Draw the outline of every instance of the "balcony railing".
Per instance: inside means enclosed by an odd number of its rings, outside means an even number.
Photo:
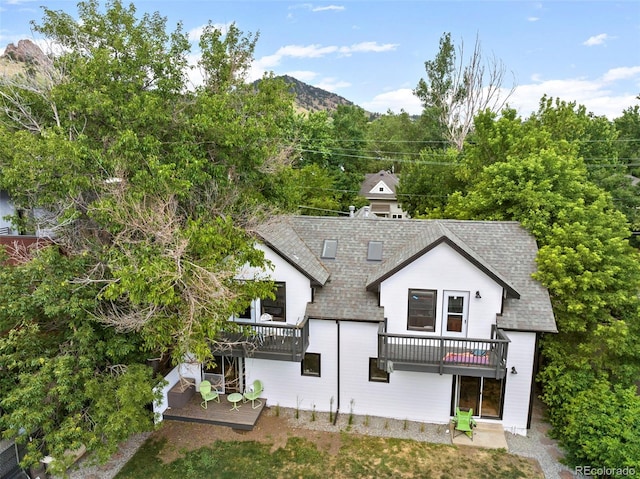
[[[295,325],[271,321],[238,323],[234,331],[223,332],[212,347],[213,354],[223,356],[246,357],[291,361],[297,362],[301,361],[309,345],[309,321],[306,317]]]
[[[456,374],[497,378],[497,380],[505,376],[509,339],[503,331],[493,326],[491,339],[460,338],[454,337],[434,337],[400,334],[393,334],[386,332],[386,321],[379,325],[378,338],[378,357],[379,367],[388,371],[398,370],[432,372],[442,374]]]

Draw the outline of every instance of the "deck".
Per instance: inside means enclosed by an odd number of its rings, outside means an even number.
[[[493,330],[491,339],[477,338],[435,337],[400,334],[393,334],[386,332],[386,323],[381,323],[378,332],[378,359],[379,367],[388,371],[399,370],[486,377],[500,379],[505,376],[509,340],[505,333],[497,328]]]
[[[245,322],[237,321],[234,326],[240,330],[223,332],[212,347],[213,354],[218,356],[249,357],[264,359],[300,362],[309,345],[309,323],[306,316],[300,323],[295,325],[271,321],[255,322]]]
[[[251,402],[238,403],[239,410],[231,410],[232,405],[227,399],[227,395],[220,395],[220,402],[213,401],[209,401],[207,409],[201,407],[201,398],[199,393],[196,393],[183,408],[168,408],[163,415],[164,420],[171,420],[219,425],[226,426],[236,429],[249,431],[253,429],[266,405],[266,399],[262,398],[260,400],[262,404],[253,410]]]

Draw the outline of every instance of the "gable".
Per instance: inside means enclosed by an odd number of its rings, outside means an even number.
[[[386,181],[381,180],[368,192],[371,194],[381,194],[393,195],[394,191],[384,182]]]
[[[497,322],[501,328],[528,331],[557,331],[548,291],[531,277],[537,267],[535,261],[537,250],[535,239],[515,221],[407,220],[399,222],[373,217],[356,217],[285,216],[273,218],[268,224],[260,226],[257,231],[266,244],[311,279],[315,290],[315,299],[307,308],[308,317],[319,319],[366,321],[384,321],[384,310],[380,307],[378,295],[381,283],[440,245],[446,246],[474,270],[482,273],[505,291],[504,306]],[[369,243],[373,241],[382,242],[381,259],[373,261],[368,258]],[[326,239],[337,240],[335,256],[322,257]]]
[[[403,282],[412,287],[421,287],[429,289],[474,291],[478,289],[485,289],[489,286],[499,292],[503,292],[503,285],[467,257],[463,255],[446,241],[442,241],[393,272],[380,283],[381,289],[383,284]],[[471,285],[476,285],[472,289]]]

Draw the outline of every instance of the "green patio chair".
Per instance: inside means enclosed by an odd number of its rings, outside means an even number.
[[[263,384],[260,380],[255,380],[249,390],[245,391],[244,396],[244,402],[251,401],[252,403],[252,409],[256,409],[262,405],[262,401],[258,400],[264,389]]]
[[[219,403],[220,401],[218,392],[212,389],[211,383],[207,380],[203,380],[200,384],[200,388],[199,388],[202,399],[201,407],[207,410],[207,405],[208,401],[215,400]]]
[[[473,442],[473,428],[477,425],[475,420],[473,418],[473,408],[466,412],[456,408],[456,414],[453,419],[454,427],[454,438],[458,435],[463,433],[467,435]],[[456,435],[456,430],[458,432]]]

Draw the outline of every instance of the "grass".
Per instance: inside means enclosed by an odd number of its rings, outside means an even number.
[[[149,439],[117,475],[116,479],[148,478],[181,479],[212,477],[223,479],[299,478],[310,479],[332,477],[336,479],[385,478],[407,477],[440,479],[466,477],[487,479],[543,478],[530,461],[505,452],[427,443],[401,439],[360,436],[342,433],[340,437],[341,446],[336,455],[319,447],[313,442],[302,437],[289,437],[285,447],[274,448],[272,443],[252,441],[217,441],[206,447],[184,453],[183,457],[167,464],[161,461],[161,450],[167,446],[166,440]]]

